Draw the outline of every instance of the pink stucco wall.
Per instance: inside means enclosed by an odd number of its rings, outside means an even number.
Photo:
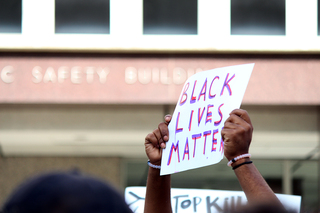
[[[0,57],[0,103],[86,103],[129,104],[175,104],[178,98],[186,76],[200,70],[206,70],[226,66],[250,63],[256,63],[243,100],[243,104],[271,104],[316,105],[320,104],[320,59],[303,57],[243,57],[186,56],[172,57],[161,56],[157,57],[143,56],[101,56],[95,57],[71,56],[67,57],[51,56],[41,56],[12,56]]]

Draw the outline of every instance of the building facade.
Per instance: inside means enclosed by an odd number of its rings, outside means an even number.
[[[184,82],[190,76],[198,72],[220,67],[250,63],[255,64],[241,107],[249,112],[254,126],[254,135],[250,151],[253,161],[275,192],[302,195],[303,210],[312,211],[319,207],[319,190],[320,96],[320,63],[319,2],[315,0],[306,1],[296,0],[275,0],[257,4],[252,0],[209,1],[205,0],[172,1],[118,0],[65,1],[59,0],[13,0],[0,2],[0,152],[0,203],[4,201],[16,185],[30,176],[47,171],[76,169],[105,179],[123,190],[126,186],[145,185],[148,166],[144,150],[144,137],[156,127],[166,114],[172,114]],[[241,190],[233,173],[224,160],[219,164],[173,175],[172,187]]]

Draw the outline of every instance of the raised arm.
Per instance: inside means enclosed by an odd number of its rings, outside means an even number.
[[[171,202],[171,193],[170,195],[171,187],[171,179],[170,175],[160,176],[160,169],[152,167],[155,166],[160,166],[161,164],[162,149],[165,148],[167,142],[169,138],[168,125],[171,120],[171,116],[167,115],[165,118],[165,122],[159,124],[157,129],[156,129],[151,133],[146,136],[145,141],[145,150],[151,164],[150,163],[148,174],[146,193],[144,213],[172,213]]]
[[[283,208],[283,206],[250,159],[250,157],[245,157],[231,164],[243,190],[248,200],[249,204],[255,205],[270,204]],[[252,138],[253,127],[249,116],[247,112],[240,109],[236,109],[231,112],[229,117],[226,121],[223,129],[221,132],[222,137],[224,141],[224,153],[226,158],[230,161],[235,158],[242,155],[249,153],[249,148]]]

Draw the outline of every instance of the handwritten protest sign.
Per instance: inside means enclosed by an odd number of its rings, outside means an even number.
[[[207,213],[233,212],[242,206],[247,204],[247,200],[244,192],[238,191],[214,190],[192,189],[182,189],[172,188],[171,191],[171,200],[173,213],[192,213],[196,212]],[[134,213],[144,213],[144,203],[146,191],[146,187],[127,187],[125,191],[125,199],[127,203]],[[279,199],[286,209],[290,212],[300,212],[301,200],[301,196],[278,194],[276,194]]]
[[[225,121],[228,117],[230,112],[235,109],[240,107],[254,64],[247,64],[214,69],[198,73],[190,77],[185,83],[169,125],[169,139],[163,152],[161,166],[161,175],[165,175],[210,165],[220,162],[223,157],[223,142],[220,134]]]

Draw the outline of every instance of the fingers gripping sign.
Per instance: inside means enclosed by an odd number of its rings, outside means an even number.
[[[156,129],[151,133],[148,134],[145,139],[145,150],[148,157],[151,163],[155,165],[160,165],[161,163],[162,149],[166,148],[166,143],[169,139],[168,124],[170,123],[171,119],[171,115],[166,115],[165,117],[165,121],[159,124],[157,129]]]
[[[248,114],[245,110],[237,109],[231,112],[229,118],[225,122],[223,130],[221,132],[222,137],[224,141],[224,153],[227,159],[230,160],[240,155],[248,153],[250,145],[252,138],[253,127],[250,118]]]

